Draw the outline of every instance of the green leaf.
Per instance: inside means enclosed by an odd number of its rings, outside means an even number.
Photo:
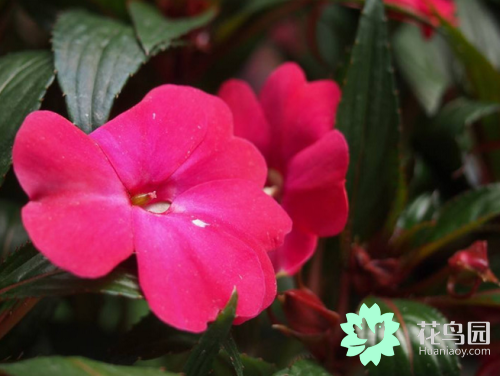
[[[213,371],[210,375],[219,376],[234,376],[238,375],[245,376],[272,376],[277,371],[275,366],[260,359],[250,357],[244,354],[238,354],[237,357],[233,358],[229,355],[227,351],[221,351],[213,364]],[[235,369],[235,362],[236,362],[241,364],[241,368]]]
[[[89,292],[123,296],[130,298],[142,298],[138,288],[137,278],[118,269],[101,279],[82,279],[61,270],[52,264],[30,244],[9,255],[0,266],[0,300],[61,295],[68,295]]]
[[[430,221],[433,217],[439,205],[438,197],[432,193],[424,193],[416,197],[406,208],[397,221],[397,228],[404,230],[409,230],[422,223],[423,222]]]
[[[394,313],[393,321],[400,323],[400,327],[395,334],[401,345],[394,347],[394,356],[382,356],[380,363],[376,367],[371,361],[367,366],[370,376],[386,375],[411,376],[415,375],[456,376],[460,375],[459,357],[455,355],[449,355],[448,351],[455,348],[454,341],[442,341],[443,325],[450,323],[440,312],[433,308],[419,303],[407,300],[393,300],[373,297],[369,297],[362,302],[371,308],[374,303],[379,305],[382,314],[387,313]],[[383,337],[382,332],[373,333],[367,326],[358,332],[358,338],[367,338],[366,347],[372,346],[380,342]],[[435,321],[441,325],[435,328],[435,333],[440,332],[435,338],[436,345],[432,344],[430,338],[430,326],[425,326],[425,341],[423,345],[420,344],[419,334],[421,329],[417,324],[423,321],[428,324]],[[431,355],[420,353],[420,348],[430,350],[444,350],[442,355]]]
[[[471,188],[464,174],[464,162],[473,144],[471,135],[465,127],[493,113],[499,113],[500,105],[495,103],[472,101],[462,97],[447,104],[431,122],[421,124],[412,136],[412,144],[418,155],[424,159],[445,200]]]
[[[20,206],[14,203],[3,200],[0,200],[0,260],[1,260],[18,248],[25,244],[28,240],[28,236],[22,224],[20,212],[21,210]]]
[[[231,362],[232,366],[233,366],[237,376],[244,376],[243,366],[237,346],[232,336],[230,334],[223,343],[223,348],[227,353]]]
[[[443,296],[436,296],[426,297],[426,302],[430,304],[434,304],[442,306],[462,306],[485,307],[489,307],[496,308],[500,307],[500,289],[488,289],[490,290],[481,291],[476,293],[468,298],[462,298],[458,299],[447,295]]]
[[[54,69],[51,54],[47,51],[28,51],[11,54],[0,58],[0,173],[0,185],[12,162],[12,148],[15,136],[25,117],[31,112],[40,108],[41,101],[54,78]]]
[[[500,104],[496,103],[488,102],[475,101],[464,98],[460,98],[446,104],[443,108],[433,120],[432,125],[434,128],[445,129],[455,136],[461,135],[464,131],[466,126],[468,126],[489,115],[500,112]]]
[[[399,140],[399,125],[398,102],[389,47],[386,19],[382,2],[378,0],[368,0],[362,14],[354,48],[352,54],[352,60],[343,89],[342,99],[337,114],[337,127],[345,136],[349,145],[350,155],[350,164],[347,176],[347,189],[350,200],[350,211],[349,228],[354,236],[359,236],[363,241],[382,228],[394,203],[398,186],[399,166],[398,150]]]
[[[114,100],[117,96],[130,76],[134,74],[145,61],[146,57],[135,37],[133,29],[117,21],[90,14],[85,11],[69,11],[62,14],[56,23],[53,33],[53,46],[55,54],[55,65],[58,72],[58,81],[65,95],[69,114],[74,123],[84,131],[88,133],[105,123],[108,119]]]
[[[133,364],[139,359],[144,360],[148,360],[161,357],[166,354],[183,352],[189,350],[195,346],[199,339],[199,335],[174,329],[158,319],[155,315],[149,314],[138,323],[127,333],[121,338],[117,346],[111,350],[111,359],[113,363],[124,364]]]
[[[498,68],[500,67],[500,28],[498,23],[490,9],[486,6],[484,2],[480,0],[473,1],[467,0],[456,0],[457,10],[460,28],[464,34],[491,63]]]
[[[228,335],[235,317],[238,297],[236,291],[235,291],[225,308],[219,315],[216,321],[210,325],[210,326],[201,338],[199,343],[193,350],[184,368],[184,371],[187,376],[207,376],[211,370],[212,364],[215,358],[219,352],[222,344],[226,339]]]
[[[338,4],[331,3],[324,6],[316,26],[316,40],[318,52],[321,57],[331,70],[335,71],[348,56],[349,49],[353,42],[355,36],[358,19],[356,12]]]
[[[443,42],[442,37],[436,33],[432,39],[425,38],[422,34],[421,30],[418,26],[408,24],[400,27],[394,37],[393,43],[395,59],[401,69],[401,73],[412,88],[415,95],[425,110],[427,114],[432,115],[438,110],[443,96],[452,82],[451,69],[449,50]]]
[[[406,261],[411,265],[417,264],[437,251],[447,244],[477,229],[482,225],[496,216],[500,215],[500,184],[497,183],[481,187],[477,189],[465,193],[448,202],[438,212],[435,225],[430,229],[420,236],[420,247],[409,255]]]
[[[329,373],[320,366],[314,362],[309,360],[299,360],[293,364],[290,368],[280,371],[274,374],[274,376],[330,376],[331,374]]]
[[[482,101],[500,103],[500,74],[483,54],[462,34],[460,30],[454,27],[447,21],[440,17],[443,33],[447,38],[451,47],[457,57],[463,63],[473,93],[476,98]],[[499,116],[495,116],[484,120],[482,126],[482,133],[484,138],[488,141],[496,141],[500,140]],[[493,174],[498,180],[500,177],[500,151],[493,151],[488,154]]]
[[[244,354],[240,354],[240,358],[243,364],[244,374],[246,376],[270,376],[275,372],[276,368],[275,366],[260,359],[253,358],[248,356]]]
[[[102,376],[173,376],[178,374],[161,371],[163,370],[146,367],[133,367],[119,366],[96,361],[80,357],[64,357],[55,356],[51,357],[41,357],[9,364],[0,364],[0,371],[5,372],[6,376]]]
[[[134,1],[129,4],[129,10],[138,37],[147,56],[148,55],[153,55],[170,47],[175,40],[183,36],[191,31],[204,26],[214,19],[216,12],[214,8],[211,8],[202,14],[188,18],[176,19],[170,19],[163,16],[155,6],[142,2]]]

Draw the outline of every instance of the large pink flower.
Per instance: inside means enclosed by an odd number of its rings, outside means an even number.
[[[293,274],[311,257],[316,247],[318,237],[335,235],[342,231],[347,219],[348,205],[345,187],[345,178],[349,159],[346,141],[340,132],[333,130],[337,106],[340,100],[341,93],[336,83],[330,80],[324,80],[308,83],[302,70],[296,64],[286,63],[277,69],[266,82],[258,99],[245,81],[231,80],[225,83],[219,93],[233,111],[235,122],[235,134],[253,142],[266,158],[269,169],[267,189],[282,205],[292,218],[294,225],[292,232],[285,238],[285,244],[272,254],[275,270]]]
[[[237,321],[241,322],[257,315],[273,301],[276,291],[274,270],[266,252],[280,246],[291,227],[290,219],[274,200],[262,192],[267,172],[264,160],[255,147],[245,140],[233,136],[231,111],[220,99],[193,88],[167,85],[153,90],[139,104],[88,135],[57,114],[38,110],[27,117],[16,138],[13,151],[14,171],[31,201],[22,210],[23,222],[35,246],[56,265],[79,276],[91,278],[103,276],[136,251],[140,284],[152,310],[164,321],[180,329],[196,332],[203,331],[228,301],[234,289],[238,291]]]

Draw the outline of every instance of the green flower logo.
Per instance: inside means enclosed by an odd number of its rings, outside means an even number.
[[[399,328],[400,324],[396,322],[392,321],[394,313],[386,313],[381,315],[380,307],[375,302],[370,309],[365,303],[360,307],[359,314],[351,313],[346,314],[347,322],[340,325],[342,329],[347,335],[341,342],[341,346],[348,348],[347,356],[352,357],[360,354],[360,360],[363,365],[367,364],[371,361],[378,366],[382,355],[389,356],[394,356],[394,346],[400,346],[400,341],[393,335]],[[366,348],[365,344],[369,339],[358,337],[363,333],[371,338],[374,345]],[[368,327],[370,331],[365,330]],[[380,342],[376,343],[377,339]]]

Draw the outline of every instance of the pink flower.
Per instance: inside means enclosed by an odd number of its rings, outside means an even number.
[[[345,179],[349,159],[346,141],[340,132],[333,130],[337,106],[340,100],[341,92],[334,81],[324,80],[308,83],[302,70],[296,64],[286,63],[277,69],[267,80],[258,99],[246,83],[238,80],[231,80],[225,83],[219,93],[233,111],[235,122],[235,134],[251,141],[257,146],[266,159],[269,169],[268,181],[266,190],[278,200],[293,220],[294,226],[292,232],[286,237],[284,246],[272,253],[273,261],[276,271],[283,271],[289,274],[295,273],[312,255],[316,247],[318,237],[333,236],[342,231],[347,220],[348,204],[345,188]]]
[[[457,20],[455,16],[456,12],[456,6],[453,0],[385,0],[386,3],[397,6],[416,14],[423,18],[428,20],[432,25],[437,26],[440,24],[439,19],[436,14],[436,11],[442,17],[451,23],[455,25],[457,24]],[[422,30],[427,37],[431,36],[434,30],[428,26],[423,26]],[[396,16],[396,18],[401,18],[400,16]]]
[[[266,252],[280,246],[291,227],[291,220],[275,201],[262,192],[266,176],[265,161],[253,145],[232,135],[232,115],[222,100],[193,88],[167,85],[153,90],[137,105],[88,135],[57,114],[38,110],[27,117],[16,138],[13,152],[14,170],[30,201],[22,210],[23,222],[35,246],[56,265],[81,277],[96,278],[106,274],[135,251],[138,263],[139,281],[152,310],[164,321],[179,329],[202,332],[228,301],[234,289],[238,290],[237,322],[242,322],[257,315],[273,301],[276,293],[274,270]]]

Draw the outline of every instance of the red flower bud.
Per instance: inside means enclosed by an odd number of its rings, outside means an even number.
[[[485,282],[499,283],[498,279],[490,269],[487,254],[487,241],[477,241],[468,248],[457,252],[447,261],[451,271],[447,287],[448,293],[455,298],[465,298],[469,297],[475,293],[482,281]],[[456,294],[455,287],[457,283],[471,286],[470,292],[463,294]]]
[[[478,276],[485,282],[489,282],[498,283],[498,279],[489,268],[489,263],[487,255],[487,241],[477,241],[468,248],[464,250],[456,252],[448,261],[450,267],[452,271],[452,274],[458,277]]]

